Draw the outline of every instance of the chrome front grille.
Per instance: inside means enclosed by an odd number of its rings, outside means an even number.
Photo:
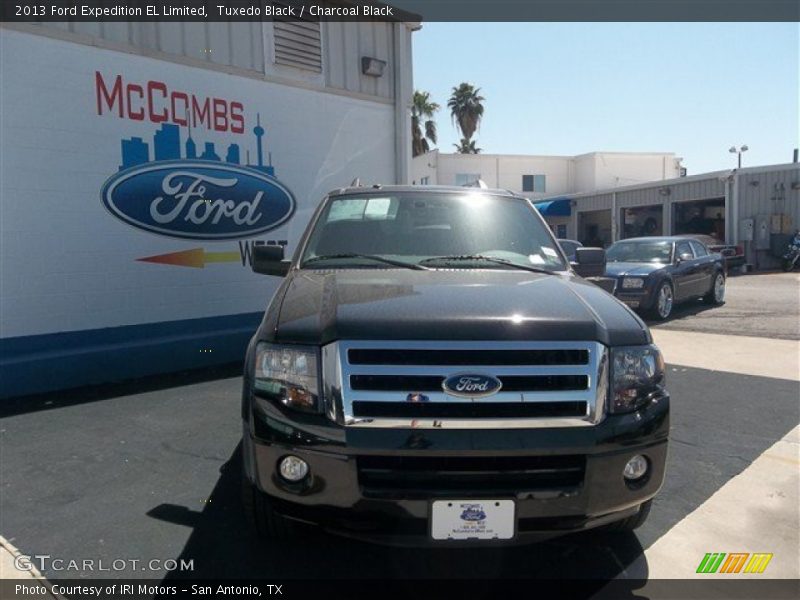
[[[349,427],[377,427],[429,429],[512,428],[592,426],[603,418],[608,363],[606,349],[602,344],[591,342],[503,342],[363,341],[338,341],[323,348],[324,395],[328,413],[331,418]],[[454,396],[443,390],[442,382],[447,378],[464,372],[491,376],[501,381],[503,387],[494,395],[473,399]]]

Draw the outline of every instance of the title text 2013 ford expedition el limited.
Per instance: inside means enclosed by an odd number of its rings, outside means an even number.
[[[257,246],[253,266],[258,273],[285,276],[248,348],[243,388],[243,492],[245,508],[260,534],[276,538],[288,535],[296,522],[312,523],[341,534],[390,543],[446,545],[515,543],[596,527],[630,531],[644,522],[664,476],[669,424],[669,397],[664,387],[664,362],[645,324],[629,309],[573,270],[544,221],[529,201],[510,192],[479,189],[402,186],[341,189],[328,194],[311,219],[291,261],[284,260],[282,247]],[[601,249],[578,249],[576,270],[602,269],[606,259]]]

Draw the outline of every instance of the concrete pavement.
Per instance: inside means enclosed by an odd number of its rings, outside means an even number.
[[[731,578],[731,573],[696,573],[698,566],[706,553],[772,553],[773,556],[763,574],[741,573],[741,577],[760,577],[794,579],[800,577],[800,531],[797,524],[800,518],[800,426],[772,446],[746,469],[719,490],[701,506],[658,540],[620,574],[622,578],[641,579]]]
[[[800,381],[800,341],[703,333],[654,328],[651,331],[655,342],[662,352],[667,363],[711,370],[790,380]]]

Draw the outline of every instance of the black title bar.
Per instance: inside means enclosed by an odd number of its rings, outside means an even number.
[[[485,599],[504,598],[547,598],[609,600],[752,600],[796,600],[800,587],[797,580],[765,580],[734,577],[729,579],[657,580],[529,580],[523,579],[501,580],[399,580],[391,581],[379,579],[347,580],[229,580],[185,580],[75,579],[46,581],[33,579],[17,580],[0,580],[0,597],[4,600],[53,600],[58,597],[73,600],[139,600],[203,598],[207,600],[230,600],[251,599],[272,600],[316,598],[327,600],[355,600],[376,598],[382,590],[391,589],[394,597],[415,600],[440,600],[444,598]]]
[[[512,22],[593,21],[597,22],[756,21],[800,21],[800,2],[796,0],[394,0],[388,4],[369,0],[286,0],[279,2],[239,0],[0,0],[0,22],[65,21],[261,21],[294,19],[352,21],[378,20],[385,21]]]

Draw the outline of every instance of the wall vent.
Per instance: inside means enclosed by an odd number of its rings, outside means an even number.
[[[322,69],[322,55],[320,22],[313,20],[300,20],[294,19],[285,21],[275,20],[273,24],[274,38],[274,59],[276,64],[286,65],[319,73]]]

